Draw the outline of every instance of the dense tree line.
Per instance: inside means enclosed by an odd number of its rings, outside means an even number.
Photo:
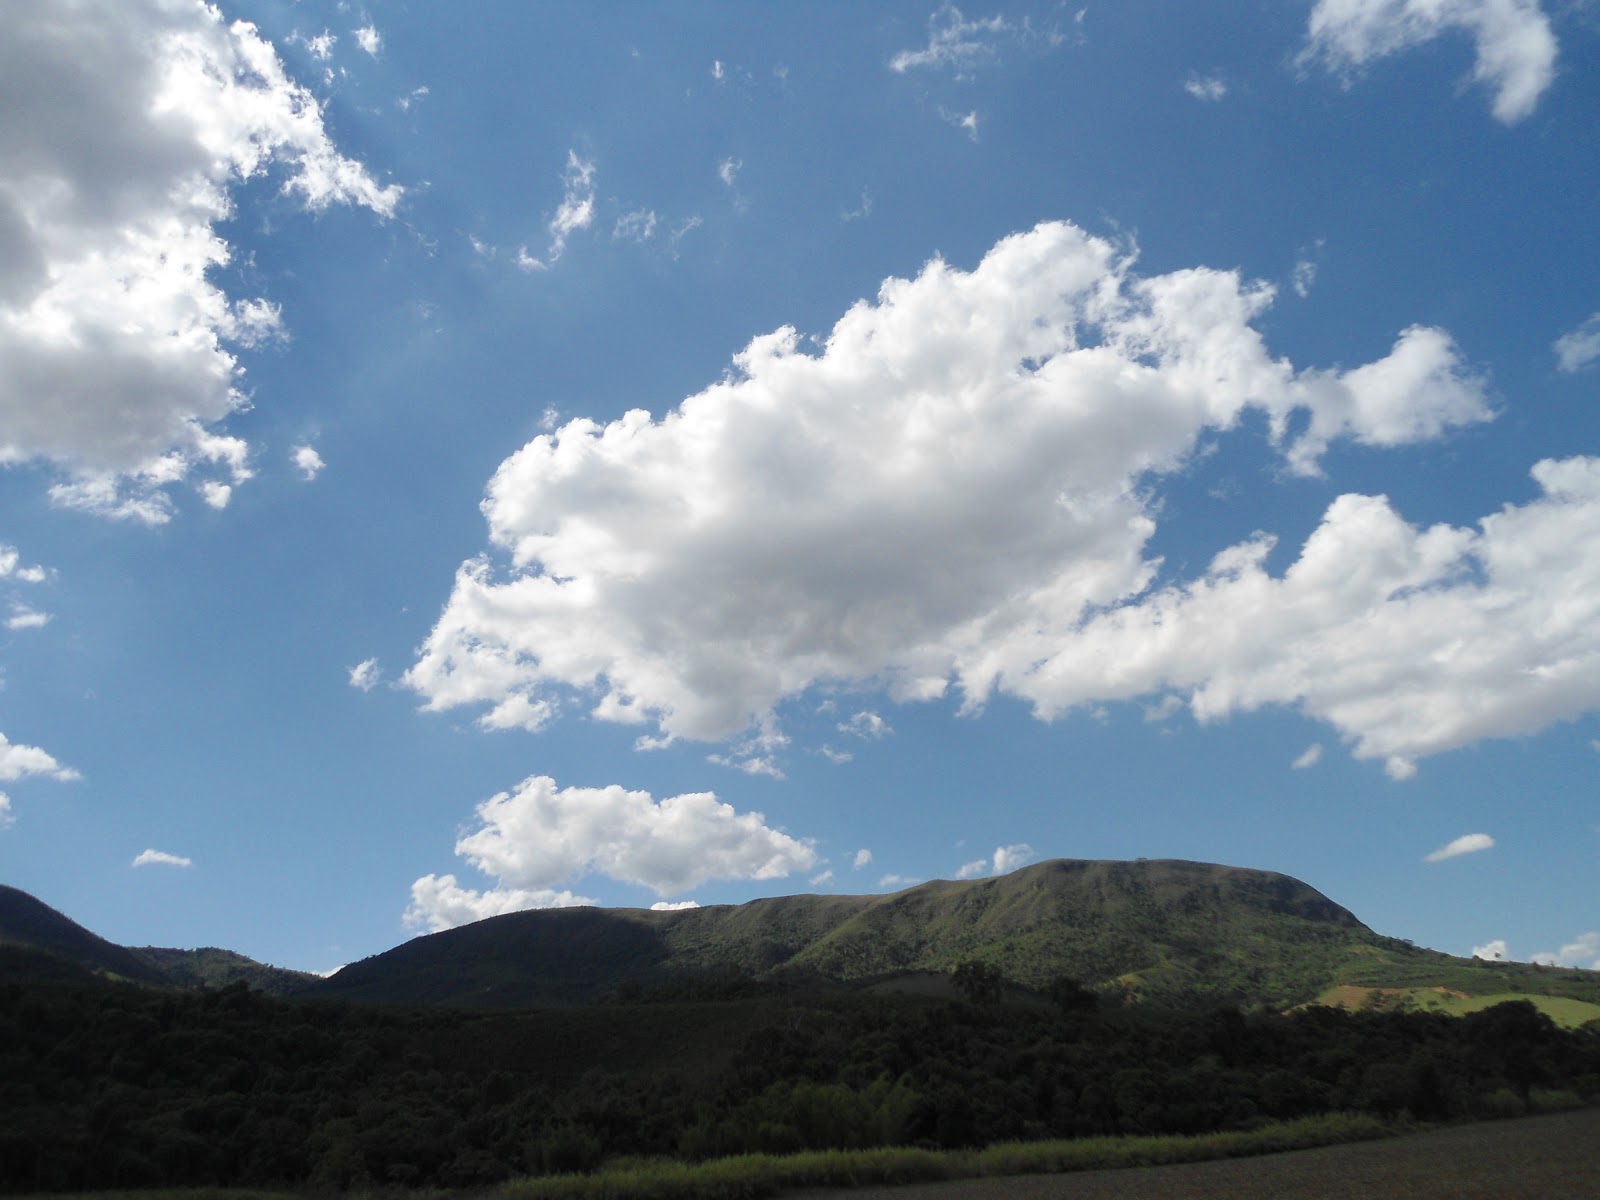
[[[277,998],[236,985],[198,994],[109,985],[0,984],[0,1186],[10,1192],[189,1185],[358,1187],[373,1184],[479,1186],[522,1174],[586,1169],[619,1154],[701,1158],[742,1151],[905,1144],[958,1147],[1007,1139],[1130,1133],[1195,1133],[1335,1110],[1441,1119],[1516,1111],[1545,1097],[1600,1100],[1600,1030],[1561,1031],[1528,1003],[1507,1004],[1462,1018],[1412,1013],[1355,1013],[1317,1008],[1285,1015],[1105,1011],[1067,982],[1053,990],[1055,1003],[1001,1003],[984,979],[963,1000],[809,992],[680,1003],[619,1003],[551,1014],[402,1010]]]

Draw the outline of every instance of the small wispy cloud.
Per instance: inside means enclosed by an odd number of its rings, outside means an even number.
[[[1316,765],[1322,758],[1324,751],[1322,743],[1313,743],[1304,750],[1291,764],[1291,768],[1297,770],[1304,770]]]
[[[132,867],[137,868],[154,865],[169,866],[180,868],[189,868],[193,866],[193,860],[188,857],[177,855],[154,849],[146,849],[132,860]]]
[[[1186,92],[1194,98],[1203,102],[1218,102],[1226,96],[1228,89],[1225,81],[1218,75],[1205,76],[1191,75],[1183,85]]]
[[[352,35],[356,40],[361,49],[370,56],[377,57],[381,51],[382,41],[381,36],[374,26],[368,25],[352,31]]]
[[[859,870],[871,864],[873,860],[873,856],[870,850],[863,848],[857,851],[853,860],[853,869]]]
[[[324,469],[326,464],[317,451],[309,445],[300,445],[292,448],[291,453],[292,462],[305,481],[313,480]]]
[[[1560,370],[1566,373],[1576,373],[1600,359],[1600,312],[1596,312],[1575,329],[1557,339],[1553,346]]]
[[[1445,860],[1494,848],[1496,844],[1494,837],[1483,833],[1474,833],[1461,836],[1427,855],[1424,861],[1431,863]]]
[[[382,681],[383,671],[376,658],[368,658],[349,670],[348,677],[349,685],[364,692],[370,691]]]

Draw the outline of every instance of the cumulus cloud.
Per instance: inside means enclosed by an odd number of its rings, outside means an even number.
[[[699,902],[692,900],[683,901],[657,901],[650,905],[650,911],[682,911],[700,908]]]
[[[1015,844],[997,848],[993,856],[993,870],[996,875],[1004,875],[1016,870],[1030,862],[1036,856],[1033,848],[1027,844]]]
[[[1472,947],[1472,957],[1491,961],[1498,961],[1509,960],[1510,954],[1507,942],[1503,939],[1494,939],[1483,945]]]
[[[309,445],[300,445],[291,449],[291,457],[294,465],[305,481],[312,481],[324,469],[326,464],[318,452]]]
[[[1600,649],[1600,458],[1537,463],[1532,473],[1543,495],[1483,519],[1476,530],[1440,525],[1421,530],[1404,522],[1384,497],[1346,495],[1336,499],[1285,574],[1274,578],[1263,566],[1274,540],[1263,535],[1218,554],[1203,579],[1154,593],[1095,616],[1053,649],[1040,644],[1038,665],[1008,685],[1047,717],[1093,701],[1134,697],[1162,687],[1186,690],[1191,709],[1201,722],[1272,704],[1291,705],[1338,728],[1361,758],[1382,760],[1393,778],[1409,778],[1418,759],[1488,738],[1526,735],[1600,707],[1600,683],[1589,666]]]
[[[382,41],[381,36],[374,26],[368,25],[352,31],[352,35],[356,40],[361,49],[370,56],[377,57],[381,50]]]
[[[18,604],[13,606],[12,615],[7,619],[6,626],[8,630],[17,631],[42,628],[52,620],[52,614],[33,609],[25,605]]]
[[[919,878],[893,874],[887,874],[880,878],[878,884],[879,888],[906,888],[922,882]]]
[[[849,721],[838,723],[837,730],[867,740],[878,740],[893,732],[892,728],[878,713],[868,710],[864,710],[854,714]]]
[[[453,874],[437,876],[431,874],[414,881],[411,890],[411,900],[402,918],[407,928],[436,932],[506,913],[534,909],[592,906],[596,901],[565,890],[512,888],[498,888],[482,891],[462,887]]]
[[[992,859],[986,857],[963,864],[955,873],[955,878],[961,880],[971,879],[989,874],[1000,875],[1007,874],[1021,867],[1034,858],[1035,854],[1031,846],[1024,844],[1015,844],[997,848]]]
[[[1600,359],[1600,311],[1589,317],[1577,328],[1557,339],[1553,347],[1558,359],[1559,368],[1564,372],[1573,374]]]
[[[824,886],[830,884],[834,881],[834,872],[830,869],[821,872],[811,877],[809,881],[810,885],[816,887]]]
[[[499,911],[588,902],[557,889],[560,885],[592,873],[650,889],[663,896],[690,890],[714,879],[774,879],[814,867],[819,859],[813,846],[767,826],[760,812],[739,813],[710,793],[683,794],[657,801],[645,791],[628,791],[619,786],[558,788],[551,777],[535,776],[477,806],[478,828],[458,839],[454,851],[497,883],[484,893],[461,888],[453,876],[428,876],[416,882],[406,920],[410,925],[441,928],[470,911],[474,920]]]
[[[348,671],[349,685],[364,692],[372,690],[381,681],[383,673],[377,658],[370,658],[359,663]]]
[[[36,565],[22,566],[20,553],[16,548],[4,543],[0,543],[0,579],[11,578],[27,583],[40,583],[50,577],[51,571],[47,568]]]
[[[1218,102],[1227,95],[1227,84],[1219,75],[1203,76],[1193,75],[1184,84],[1185,91],[1193,97],[1203,102]]]
[[[1457,581],[1471,534],[1409,531],[1380,499],[1342,498],[1287,580],[1264,576],[1265,537],[1224,553],[1194,588],[1149,594],[1160,564],[1143,551],[1155,528],[1155,483],[1188,463],[1202,433],[1230,430],[1248,410],[1261,411],[1290,471],[1312,474],[1332,441],[1395,446],[1491,417],[1483,390],[1443,331],[1413,326],[1384,359],[1346,371],[1302,370],[1270,354],[1252,323],[1273,300],[1270,286],[1202,267],[1140,279],[1126,248],[1052,222],[1000,241],[971,272],[935,259],[914,279],[892,279],[842,317],[814,353],[790,327],[753,339],[725,378],[658,419],[639,408],[604,426],[582,417],[532,441],[499,466],[482,503],[495,553],[468,561],[406,680],[432,710],[487,704],[487,724],[511,723],[529,703],[578,698],[601,720],[654,726],[655,734],[719,742],[774,725],[776,706],[821,683],[883,687],[896,702],[940,697],[954,685],[974,711],[997,689],[1031,700],[1043,717],[1091,700],[1180,691],[1202,718],[1267,701],[1294,703],[1366,732],[1358,673],[1307,659],[1333,635],[1370,628],[1369,604],[1392,595],[1400,608],[1470,593],[1471,581],[1417,595],[1419,586]],[[1548,565],[1580,584],[1600,555],[1568,554]],[[1565,497],[1584,486],[1578,467],[1541,467]],[[1286,661],[1266,628],[1301,637],[1304,658]],[[1387,642],[1381,649],[1396,666],[1414,656]],[[1237,675],[1262,679],[1259,691],[1236,688]],[[1371,745],[1395,742],[1374,728]]]
[[[1291,768],[1298,770],[1308,769],[1320,762],[1324,751],[1322,743],[1314,743],[1309,746],[1291,763]]]
[[[1427,855],[1424,861],[1431,863],[1449,859],[1494,848],[1496,843],[1492,836],[1481,833],[1462,835]]]
[[[550,241],[545,259],[531,257],[525,246],[519,248],[516,260],[518,266],[527,271],[545,270],[561,257],[572,234],[587,228],[593,223],[596,209],[594,181],[597,164],[579,157],[576,151],[569,150],[567,163],[563,173],[563,197],[547,226]]]
[[[77,771],[60,763],[47,752],[37,747],[11,742],[0,732],[0,782],[14,782],[29,776],[40,776],[63,781],[74,781],[82,778]]]
[[[1538,0],[1319,0],[1309,18],[1308,41],[1298,60],[1302,64],[1317,61],[1347,77],[1368,62],[1408,50],[1449,33],[1464,33],[1472,38],[1477,53],[1471,79],[1493,90],[1492,112],[1499,121],[1510,125],[1529,116],[1554,78],[1558,44]]]
[[[915,69],[948,69],[966,74],[977,66],[994,60],[998,55],[999,44],[1015,32],[1014,26],[1000,15],[984,18],[968,20],[954,4],[946,3],[929,17],[929,42],[923,49],[899,51],[889,60],[889,69],[899,74]]]
[[[1600,970],[1600,932],[1589,932],[1581,935],[1574,941],[1563,946],[1558,952],[1538,952],[1530,960],[1541,964],[1583,968],[1591,970]]]
[[[858,850],[854,856],[852,865],[854,870],[859,870],[871,864],[873,860],[872,852],[867,849],[863,848]]]
[[[131,865],[135,868],[153,865],[170,866],[180,868],[189,868],[193,866],[193,862],[191,858],[153,849],[146,849],[133,859]]]
[[[399,186],[380,186],[361,164],[339,154],[327,134],[316,98],[288,77],[273,48],[246,22],[225,23],[214,7],[180,0],[95,0],[65,5],[46,0],[19,0],[8,7],[6,37],[0,41],[0,77],[7,80],[7,136],[0,140],[0,465],[45,460],[69,475],[49,493],[58,504],[113,517],[160,524],[171,516],[170,486],[193,476],[227,470],[229,486],[249,478],[247,445],[213,429],[245,402],[233,346],[255,344],[282,332],[278,308],[259,297],[230,298],[211,279],[231,254],[218,226],[233,214],[232,188],[270,170],[282,175],[282,190],[315,211],[336,203],[359,205],[388,217],[401,199]]]

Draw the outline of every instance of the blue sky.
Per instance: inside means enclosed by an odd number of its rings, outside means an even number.
[[[1195,4],[553,5],[32,0],[7,8],[0,57],[0,535],[0,871],[101,934],[126,944],[223,945],[280,965],[323,971],[429,930],[524,906],[724,903],[799,891],[876,892],[1051,858],[1180,857],[1276,870],[1304,878],[1382,932],[1441,949],[1600,966],[1600,721],[1600,238],[1593,217],[1600,174],[1600,8],[1529,0]]]

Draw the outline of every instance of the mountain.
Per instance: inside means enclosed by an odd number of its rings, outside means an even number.
[[[90,973],[147,984],[161,984],[167,982],[160,971],[127,949],[101,938],[29,894],[13,887],[0,885],[0,946],[12,950],[20,949],[62,960]],[[20,958],[13,953],[4,960],[9,969],[33,974],[17,964],[34,961],[32,954]]]
[[[1506,991],[1497,968],[1428,951],[1376,934],[1347,910],[1301,881],[1277,873],[1175,860],[1126,862],[1055,860],[987,880],[929,882],[891,895],[784,897],[678,911],[577,908],[510,913],[421,938],[349,966],[315,988],[315,994],[367,1001],[505,1007],[586,1002],[637,989],[702,987],[719,980],[845,985],[884,984],[916,973],[947,972],[966,960],[982,960],[1025,988],[1043,989],[1062,975],[1079,980],[1115,1002],[1184,1007],[1234,1003],[1280,1009],[1313,1001],[1332,987],[1403,976],[1408,986],[1477,971]],[[1584,998],[1600,1000],[1598,977]]]
[[[105,940],[24,891],[0,884],[0,978],[71,982],[94,976],[149,985],[186,988],[219,987],[242,980],[252,987],[284,995],[302,991],[318,980],[318,976],[267,966],[231,951],[210,948],[189,950],[149,947],[130,949]]]

